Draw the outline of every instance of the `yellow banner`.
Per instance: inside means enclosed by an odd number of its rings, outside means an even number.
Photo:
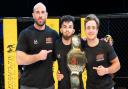
[[[81,37],[84,39],[86,39],[85,29],[84,26],[84,22],[85,18],[81,18]]]
[[[59,19],[47,19],[46,22],[47,25],[58,32],[59,34]],[[58,85],[57,74],[58,66],[58,62],[56,60],[53,65],[53,74],[55,82],[55,89],[58,89]]]
[[[58,32],[59,34],[59,19],[47,19],[46,22],[47,25]]]
[[[17,42],[17,19],[3,19],[3,32],[4,48],[4,75],[5,85],[5,89],[18,89],[18,66],[16,62],[16,55],[15,50]]]
[[[85,29],[84,26],[84,22],[85,18],[81,18],[81,37],[84,39],[86,39]],[[82,78],[84,85],[84,89],[86,89],[86,84],[87,76],[86,69],[82,74]]]

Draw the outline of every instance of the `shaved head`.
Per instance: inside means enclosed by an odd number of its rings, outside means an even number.
[[[43,3],[40,2],[36,4],[33,8],[33,12],[38,8],[42,7],[43,9],[44,7],[45,12],[46,10],[47,12],[46,7]]]

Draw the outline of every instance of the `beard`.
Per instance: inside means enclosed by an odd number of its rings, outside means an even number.
[[[68,36],[66,35],[62,35],[62,36],[65,40],[69,40],[72,36],[73,35]]]
[[[39,23],[39,22],[35,20],[35,23],[39,26],[45,26],[43,25],[47,22],[45,21],[41,22],[43,23]]]

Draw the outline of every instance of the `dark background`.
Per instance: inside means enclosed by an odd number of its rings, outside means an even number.
[[[128,5],[126,0],[0,0],[0,15],[4,17],[30,17],[32,12],[33,6],[38,2],[43,2],[46,6],[50,17],[51,16],[61,16],[66,14],[70,14],[76,16],[78,16],[91,13],[100,14],[104,14],[121,13],[127,13],[128,11]]]

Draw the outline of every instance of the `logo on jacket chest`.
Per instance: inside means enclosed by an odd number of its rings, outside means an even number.
[[[96,61],[103,61],[104,59],[104,54],[102,53],[98,54],[96,56]]]
[[[35,45],[39,43],[38,42],[37,40],[34,40],[34,43]]]
[[[42,38],[42,43],[49,44],[53,43],[53,41],[51,37],[45,37],[47,38],[43,39]],[[37,41],[39,40],[35,39],[33,41],[34,46],[35,45],[36,45],[40,43],[41,41],[41,40]]]
[[[54,43],[53,42],[52,37],[46,37],[45,39],[45,43],[48,44]]]

